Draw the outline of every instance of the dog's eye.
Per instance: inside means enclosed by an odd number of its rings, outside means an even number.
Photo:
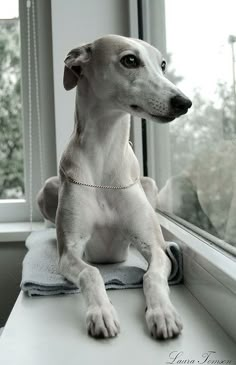
[[[132,55],[127,55],[123,57],[122,57],[120,61],[123,66],[127,68],[136,68],[140,66],[140,62],[138,58],[136,56]]]
[[[164,59],[161,64],[161,68],[163,72],[164,74],[166,70],[166,62]]]

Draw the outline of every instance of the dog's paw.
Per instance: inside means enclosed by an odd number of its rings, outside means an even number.
[[[111,303],[101,306],[93,306],[88,309],[86,319],[88,334],[93,337],[100,338],[108,338],[115,337],[120,331],[120,327],[116,311]]]
[[[147,308],[146,313],[146,320],[148,328],[152,336],[156,339],[167,339],[175,337],[180,334],[183,327],[180,317],[176,311],[171,303],[163,305],[159,305],[154,308]]]

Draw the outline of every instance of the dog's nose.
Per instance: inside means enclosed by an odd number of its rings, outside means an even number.
[[[192,104],[191,100],[187,98],[180,95],[175,95],[177,96],[172,97],[170,101],[171,105],[177,113],[178,112],[187,111],[192,105]]]

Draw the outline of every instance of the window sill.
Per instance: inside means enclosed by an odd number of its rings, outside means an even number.
[[[235,258],[229,256],[223,253],[208,242],[201,238],[163,214],[158,213],[159,221],[164,230],[163,232],[166,239],[178,242],[182,249],[183,255],[184,277],[184,284],[195,297],[206,309],[212,316],[235,341],[236,339],[236,326],[234,320],[236,316],[236,281]]]
[[[208,363],[224,363],[233,364],[235,360],[235,343],[226,335],[222,329],[183,285],[179,285],[171,287],[171,296],[174,304],[182,317],[184,328],[182,335],[175,339],[165,342],[152,340],[148,332],[144,317],[145,303],[142,289],[110,290],[108,294],[119,315],[121,323],[121,333],[116,339],[96,341],[87,335],[85,323],[85,314],[82,294],[58,296],[29,298],[21,293],[8,320],[0,340],[0,364],[31,365],[33,360],[34,365],[48,364],[55,365],[62,365],[66,363],[77,365],[80,359],[83,364],[94,364],[115,365],[122,364],[126,365],[132,363],[137,365],[179,363],[182,359],[182,363],[207,364],[205,353],[210,352],[211,356]],[[173,359],[178,352],[180,356],[174,363]]]
[[[184,255],[188,257],[188,260],[192,260],[196,261],[219,280],[224,285],[230,290],[232,290],[236,295],[236,258],[230,255],[219,248],[210,242],[206,240],[200,236],[196,233],[187,228],[182,226],[181,224],[170,218],[164,214],[158,212],[159,221],[162,227],[163,227],[177,239],[182,247]]]
[[[26,240],[31,231],[31,227],[30,222],[15,222],[13,223],[0,223],[0,243],[3,242],[21,242]],[[43,229],[45,227],[45,223],[43,222],[33,222],[32,225],[32,231],[39,230]]]

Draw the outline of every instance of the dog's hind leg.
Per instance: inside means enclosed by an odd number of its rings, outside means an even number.
[[[39,192],[36,199],[40,210],[43,216],[48,220],[54,223],[55,223],[56,214],[58,203],[59,178],[58,176],[53,176],[45,181],[45,183],[41,190]]]
[[[140,179],[141,184],[148,200],[154,210],[158,208],[159,204],[158,199],[158,188],[154,179],[150,178],[151,177],[142,176]]]

